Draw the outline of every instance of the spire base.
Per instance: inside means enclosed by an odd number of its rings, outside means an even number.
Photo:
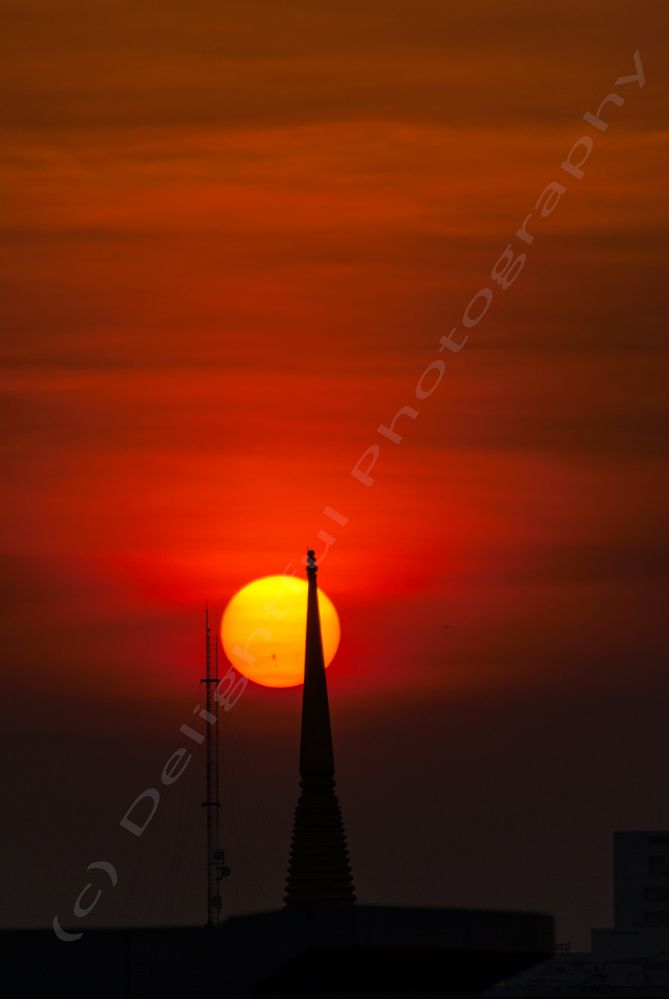
[[[341,809],[335,790],[335,781],[331,778],[307,778],[300,781],[301,793],[296,806],[290,853],[285,902],[288,906],[303,904],[352,905],[356,902]]]

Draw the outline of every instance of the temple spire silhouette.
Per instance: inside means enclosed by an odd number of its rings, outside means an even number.
[[[295,812],[285,899],[287,906],[310,904],[354,904],[355,897],[342,814],[335,790],[333,749],[317,590],[317,564],[314,551],[309,549],[307,556],[308,598],[300,750],[300,793]]]

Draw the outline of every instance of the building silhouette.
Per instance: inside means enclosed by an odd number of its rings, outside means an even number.
[[[625,831],[614,833],[614,922],[617,931],[634,931],[663,927],[669,931],[669,833]]]
[[[493,990],[489,995],[536,999],[555,999],[568,996],[581,997],[599,996],[614,999],[625,996],[631,999],[669,999],[669,831],[617,831],[613,833],[614,926],[610,928],[592,928],[591,933],[591,951],[581,953],[562,953]]]
[[[614,928],[594,928],[591,932],[591,949],[594,956],[605,958],[635,957],[648,958],[665,954],[669,957],[669,832],[659,831],[615,831],[613,837]]]
[[[50,999],[152,999],[191,999],[275,994],[285,996],[416,995],[473,996],[551,955],[553,947],[553,920],[548,916],[534,913],[362,905],[355,896],[341,810],[335,791],[333,746],[317,597],[317,565],[312,549],[307,554],[308,600],[299,765],[300,789],[295,813],[283,909],[230,918],[219,925],[187,928],[89,930],[77,944],[62,944],[51,931],[11,931],[0,934],[0,984],[3,994],[14,999],[46,997]]]

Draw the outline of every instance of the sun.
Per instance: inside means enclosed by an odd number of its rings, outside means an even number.
[[[255,683],[272,687],[287,687],[302,684],[304,675],[305,637],[308,585],[306,581],[292,576],[276,575],[260,578],[248,584],[234,594],[224,612],[221,624],[221,640],[226,656],[237,670]],[[336,653],[340,639],[340,627],[338,615],[332,602],[323,591],[318,589],[318,600],[325,664],[327,668]]]

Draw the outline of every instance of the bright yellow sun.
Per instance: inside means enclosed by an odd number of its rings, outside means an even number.
[[[308,585],[306,581],[292,576],[277,575],[260,578],[246,585],[231,598],[224,612],[221,624],[221,639],[226,656],[238,671],[258,684],[274,687],[286,687],[302,684],[304,675],[305,637]],[[338,615],[331,600],[319,588],[318,599],[325,665],[329,665],[335,654],[340,640],[340,627]]]

